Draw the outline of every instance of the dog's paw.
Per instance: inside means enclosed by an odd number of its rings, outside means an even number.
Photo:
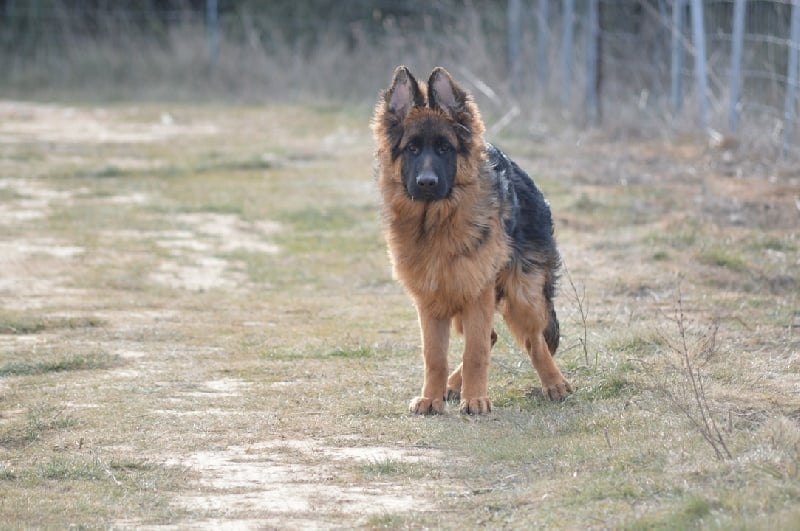
[[[543,382],[542,389],[542,394],[544,396],[552,401],[559,401],[564,400],[567,396],[573,392],[571,384],[563,379],[560,381],[545,385]]]
[[[445,395],[445,400],[449,402],[460,402],[460,389],[448,388]]]
[[[412,413],[424,415],[429,414],[440,414],[444,412],[445,404],[444,399],[434,399],[423,397],[417,397],[410,402],[409,408]]]
[[[492,408],[491,400],[487,397],[480,397],[478,398],[465,399],[460,402],[460,413],[464,414],[475,415],[485,414],[491,412]]]

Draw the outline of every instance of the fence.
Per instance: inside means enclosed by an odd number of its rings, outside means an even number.
[[[432,62],[451,65],[478,89],[483,78],[494,84],[488,96],[497,100],[511,99],[535,109],[557,109],[580,124],[615,128],[621,121],[670,128],[692,128],[732,136],[767,156],[798,157],[798,66],[800,47],[800,0],[507,0],[503,2],[396,0],[304,0],[265,2],[249,0],[0,0],[0,91],[7,84],[43,86],[42,79],[77,84],[113,74],[118,87],[135,87],[136,79],[147,79],[148,86],[171,81],[193,87],[206,86],[282,94],[312,89],[331,95],[331,87],[347,87],[349,92],[340,96],[369,101],[396,63],[430,66]],[[28,73],[40,62],[39,72]]]
[[[597,125],[603,121],[603,102],[611,101],[617,110],[626,101],[640,113],[661,115],[676,119],[683,115],[695,116],[694,126],[717,134],[739,135],[741,120],[748,121],[750,131],[760,131],[761,147],[772,147],[783,156],[797,152],[798,90],[798,53],[800,49],[800,0],[581,0],[538,0],[528,8],[532,11],[528,26],[536,29],[535,52],[523,59],[521,0],[509,0],[509,56],[511,84],[516,95],[527,89],[522,79],[523,61],[532,61],[535,80],[527,85],[534,91],[556,91],[561,107],[569,107],[577,80],[585,87],[580,110],[587,124]],[[549,81],[556,70],[560,77],[554,85]]]
[[[800,48],[800,0],[583,0],[543,0],[524,6],[522,0],[507,0],[509,82],[512,93],[518,96],[524,91],[523,32],[524,10],[531,11],[536,32],[533,70],[539,87],[547,88],[553,66],[548,48],[554,44],[559,46],[560,85],[558,91],[563,108],[570,105],[576,71],[582,68],[585,87],[583,110],[588,123],[596,127],[600,123],[605,79],[612,80],[608,91],[625,92],[638,91],[637,107],[647,107],[650,100],[654,102],[649,112],[679,115],[684,107],[686,78],[694,78],[693,98],[698,128],[720,130],[731,136],[738,134],[739,119],[743,115],[781,134],[772,142],[783,157],[795,150],[795,134],[798,118],[798,59]],[[209,56],[215,59],[219,43],[218,0],[206,0]],[[726,105],[727,124],[713,123],[712,114],[719,116]],[[573,50],[583,46],[583,61],[576,59]],[[693,71],[687,72],[687,57],[691,60]],[[665,101],[669,101],[669,108],[658,108]]]

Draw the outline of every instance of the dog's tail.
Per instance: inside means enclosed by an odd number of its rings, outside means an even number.
[[[550,351],[551,355],[555,356],[559,344],[560,334],[560,328],[555,309],[551,301],[549,307],[549,321],[544,331],[544,337],[547,345]]]

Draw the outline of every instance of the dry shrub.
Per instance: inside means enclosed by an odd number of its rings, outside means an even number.
[[[659,367],[651,366],[647,372],[652,379],[651,388],[658,395],[664,398],[673,410],[686,418],[695,431],[700,434],[712,449],[716,458],[720,460],[728,459],[732,457],[725,438],[715,419],[718,415],[716,408],[707,395],[708,373],[703,369],[714,356],[717,350],[718,323],[714,322],[708,326],[706,330],[698,332],[691,330],[684,312],[680,282],[677,288],[678,296],[673,320],[677,329],[677,335],[662,334],[662,339],[668,348],[665,355],[659,360],[663,365]]]

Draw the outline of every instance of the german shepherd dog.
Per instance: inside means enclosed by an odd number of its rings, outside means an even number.
[[[527,352],[541,380],[543,394],[553,400],[561,400],[573,391],[553,360],[559,341],[559,326],[552,301],[561,260],[555,244],[550,206],[529,176],[496,147],[484,141],[484,124],[471,95],[457,85],[443,67],[434,68],[426,85],[419,83],[404,65],[396,69],[390,86],[379,98],[371,125],[377,145],[378,180],[385,234],[394,272],[416,304],[422,338],[424,377],[421,395],[410,402],[410,410],[416,414],[443,413],[446,400],[459,400],[462,414],[485,414],[493,407],[487,392],[490,351],[497,337],[492,325],[495,308],[499,310],[519,344]],[[462,363],[448,376],[448,347],[451,322],[454,329],[466,337]]]

